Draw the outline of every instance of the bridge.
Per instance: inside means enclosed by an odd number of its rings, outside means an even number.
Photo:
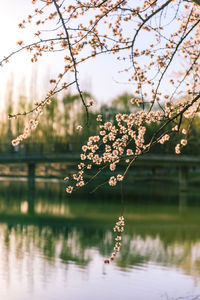
[[[68,151],[65,153],[26,153],[20,152],[4,153],[0,153],[0,164],[27,164],[28,168],[28,184],[29,190],[34,190],[35,180],[35,169],[37,164],[54,163],[66,163],[71,162],[78,163],[80,160],[80,156],[78,153],[74,153]],[[176,155],[163,155],[147,154],[140,157],[135,161],[134,166],[135,167],[148,169],[173,168],[179,169],[179,186],[182,191],[187,190],[188,174],[189,169],[192,168],[200,167],[200,156]]]
[[[71,161],[74,162],[78,162],[80,159],[80,153],[66,152],[68,153],[7,153],[0,153],[0,164],[15,164],[22,163],[33,164],[50,163],[67,162]],[[135,161],[135,165],[139,167],[164,167],[168,168],[173,167],[184,167],[188,168],[195,167],[200,167],[200,156],[178,155],[169,155],[147,154],[140,157]]]

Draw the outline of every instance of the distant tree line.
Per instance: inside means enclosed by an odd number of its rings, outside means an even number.
[[[123,93],[111,100],[109,104],[97,104],[89,112],[90,126],[84,128],[80,131],[77,130],[77,126],[84,123],[85,117],[85,111],[80,102],[80,98],[79,94],[67,93],[61,99],[51,98],[51,105],[46,106],[46,109],[42,117],[42,121],[38,127],[26,141],[26,144],[43,144],[47,147],[52,144],[63,145],[67,145],[66,149],[79,152],[81,147],[86,141],[88,136],[90,136],[98,134],[96,118],[98,114],[102,114],[105,121],[113,121],[113,117],[118,113],[125,113],[129,114],[138,110],[137,104],[133,105],[130,103],[130,99],[135,97],[128,93]],[[25,126],[26,118],[19,118],[16,120],[9,120],[1,118],[0,124],[1,144],[11,143],[13,137],[20,134]],[[191,155],[200,154],[200,116],[195,116],[190,125],[190,133],[188,145],[183,149],[182,153]],[[174,154],[174,149],[177,142],[177,136],[173,137],[168,142],[163,145],[159,143],[154,146],[151,153],[165,153]],[[16,111],[23,111],[27,109],[27,105],[31,108],[31,103],[27,104],[27,99],[26,96],[21,95],[15,107]],[[147,140],[150,139],[155,129],[161,125],[160,123],[152,123],[147,126],[147,130],[145,136]],[[8,94],[6,104],[6,113],[7,115],[13,112],[12,97],[11,90]],[[85,92],[83,97],[90,99],[92,94]],[[148,102],[143,105],[145,105],[144,109],[148,110],[149,106]],[[173,124],[169,124],[169,130],[172,130]]]

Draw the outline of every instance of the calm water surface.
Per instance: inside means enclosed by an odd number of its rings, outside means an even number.
[[[103,260],[111,254],[114,243],[114,237],[112,229],[120,213],[120,202],[118,198],[98,200],[94,198],[68,199],[63,192],[64,188],[57,183],[38,183],[34,202],[27,196],[25,183],[19,182],[1,182],[0,184],[0,299],[9,300],[38,300],[42,299],[49,300],[57,299],[84,300],[104,300],[133,299],[139,300],[176,299],[200,299],[200,199],[198,190],[189,194],[166,196],[166,192],[158,187],[154,188],[155,194],[150,193],[148,189],[146,194],[134,196],[125,203],[126,228],[123,237],[121,250],[116,260],[109,265],[104,265]]]

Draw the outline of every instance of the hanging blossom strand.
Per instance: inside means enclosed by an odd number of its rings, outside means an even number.
[[[110,257],[104,260],[104,263],[107,264],[108,264],[116,258],[117,254],[120,250],[122,243],[122,233],[124,232],[124,228],[125,224],[124,217],[122,216],[120,216],[118,221],[116,223],[114,228],[113,229],[114,232],[118,234],[116,235],[115,240],[115,244],[113,250],[113,251]]]

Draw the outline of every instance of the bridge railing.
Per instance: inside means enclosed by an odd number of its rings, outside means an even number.
[[[50,153],[54,154],[59,153],[71,153],[80,151],[80,145],[73,143],[65,143],[55,142],[53,143],[23,143],[18,145],[14,147],[11,143],[0,143],[0,154],[23,154],[21,155],[30,154],[39,154]]]

